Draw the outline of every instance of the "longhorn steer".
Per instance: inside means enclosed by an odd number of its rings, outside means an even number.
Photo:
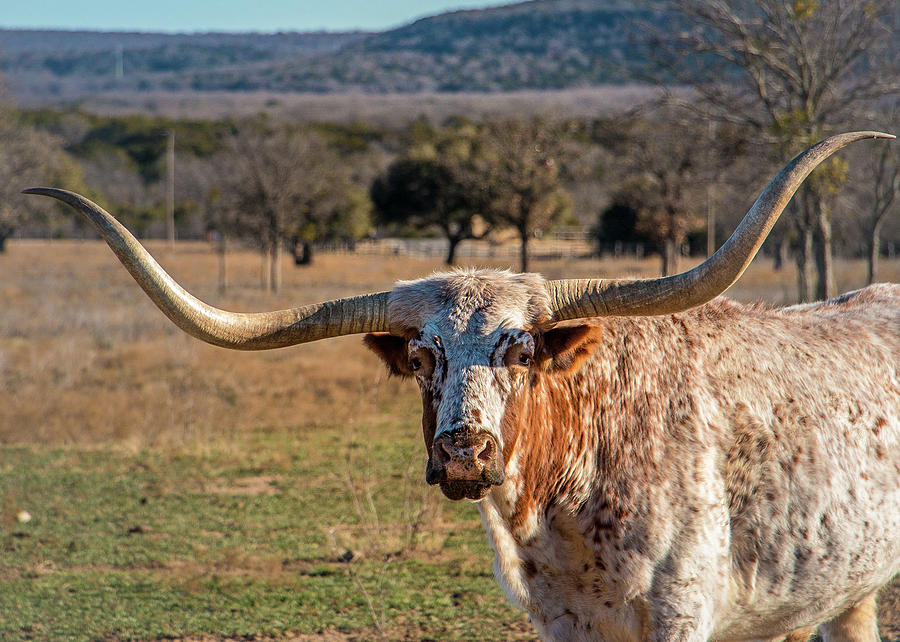
[[[490,271],[460,271],[397,284],[393,291],[272,313],[235,314],[209,307],[182,290],[111,216],[79,195],[45,188],[33,190],[73,204],[95,222],[108,243],[159,307],[184,330],[211,343],[238,349],[274,348],[348,333],[369,332],[364,340],[396,374],[415,378],[422,393],[427,482],[439,485],[450,499],[476,499],[495,552],[495,574],[512,600],[526,609],[543,637],[558,640],[723,640],[774,639],[822,623],[826,639],[876,640],[873,595],[900,567],[900,285],[877,285],[822,303],[778,309],[741,305],[716,297],[740,276],[797,186],[815,165],[847,142],[880,135],[869,132],[835,136],[803,153],[775,178],[722,249],[704,264],[676,277],[636,281],[545,281],[537,275]]]

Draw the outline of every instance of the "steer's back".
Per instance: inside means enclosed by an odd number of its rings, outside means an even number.
[[[758,636],[769,628],[774,632],[836,616],[886,583],[900,568],[900,285],[877,285],[822,303],[772,310],[750,310],[742,323],[726,325],[716,340],[706,343],[705,368],[709,374],[707,394],[715,399],[713,421],[720,424],[731,538],[733,619],[721,623],[722,637]],[[741,351],[740,359],[729,359],[729,351]]]

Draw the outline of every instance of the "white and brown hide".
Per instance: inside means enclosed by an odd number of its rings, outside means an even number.
[[[441,483],[448,497],[476,499],[495,554],[495,574],[511,599],[525,609],[543,637],[552,640],[729,640],[774,639],[872,605],[871,597],[900,567],[900,286],[876,285],[825,303],[778,309],[743,305],[721,298],[687,312],[659,317],[596,318],[573,327],[552,327],[542,278],[491,271],[461,271],[398,284],[391,296],[392,334],[368,335],[366,341],[398,374],[415,375],[422,392],[424,436],[432,473],[439,438],[459,433],[489,435],[498,449],[501,475],[463,486]],[[840,619],[822,631],[840,638]],[[874,613],[860,635],[874,637]]]

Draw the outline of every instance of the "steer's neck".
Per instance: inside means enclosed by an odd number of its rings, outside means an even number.
[[[682,398],[685,378],[692,376],[667,356],[685,332],[674,318],[654,319],[614,319],[604,322],[603,335],[592,356],[575,372],[542,373],[509,405],[504,421],[504,435],[517,434],[514,445],[507,444],[507,481],[492,490],[479,507],[495,553],[495,574],[511,599],[533,613],[541,610],[530,587],[528,560],[548,547],[563,546],[565,550],[597,551],[610,543],[603,537],[620,537],[645,508],[646,498],[633,489],[652,487],[682,462],[666,459],[666,426],[676,430],[683,407],[690,407],[689,398]],[[563,566],[552,571],[564,575],[579,572]]]
[[[653,446],[665,443],[663,418],[670,411],[669,395],[685,374],[674,370],[665,360],[667,344],[682,331],[671,319],[625,319],[611,321],[603,327],[603,338],[597,345],[591,358],[576,371],[539,374],[513,406],[506,420],[516,422],[518,438],[509,458],[509,481],[494,492],[494,497],[512,532],[520,539],[529,539],[552,510],[575,514],[587,506],[615,505],[625,512],[633,499],[628,496],[635,473],[660,469],[663,448]],[[634,342],[640,342],[641,350],[633,349]]]

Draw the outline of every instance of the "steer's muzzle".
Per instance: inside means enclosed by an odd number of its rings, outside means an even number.
[[[441,490],[449,499],[456,500],[467,498],[473,500],[480,500],[487,494],[491,486],[502,484],[504,480],[504,473],[501,453],[496,438],[485,432],[454,431],[453,433],[445,434],[435,439],[426,470],[426,481],[430,484],[440,484]]]

